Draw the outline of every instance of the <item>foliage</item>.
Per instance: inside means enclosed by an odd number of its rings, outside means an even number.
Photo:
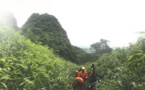
[[[93,55],[90,53],[85,52],[84,50],[78,47],[74,46],[74,49],[77,56],[77,60],[79,64],[83,64],[87,62],[93,61]]]
[[[108,40],[102,39],[100,39],[100,42],[97,42],[91,45],[91,48],[94,52],[95,56],[99,57],[100,56],[105,53],[109,53],[113,50],[108,46]]]
[[[101,79],[103,84],[100,88],[102,89],[100,90],[126,90],[122,87],[124,87],[120,80],[124,79],[125,78],[121,77],[125,70],[126,70],[126,66],[123,64],[126,63],[127,60],[126,60],[128,56],[127,55],[128,51],[127,53],[127,48],[117,48],[117,49],[110,53],[103,54],[103,55],[99,57],[100,58],[95,61],[87,64],[86,66],[88,66],[87,69],[88,67],[87,71],[89,72],[90,70],[91,64],[94,64],[95,66],[96,74],[97,78]]]
[[[35,13],[33,14],[32,14],[24,25],[23,24],[22,30],[24,35],[32,41],[36,43],[38,42],[42,42],[43,45],[47,45],[54,50],[54,53],[57,54],[63,58],[67,60],[69,60],[73,62],[77,63],[76,56],[74,49],[70,43],[70,42],[67,36],[66,32],[61,26],[57,19],[53,16],[48,14],[44,14],[40,15],[36,13]]]
[[[145,82],[144,84],[145,78],[144,80],[145,72],[145,60],[145,39],[144,37],[140,37],[137,42],[133,44],[130,44],[130,46],[125,48],[117,48],[110,53],[103,54],[103,55],[99,57],[96,61],[87,63],[86,65],[88,69],[87,68],[88,73],[90,71],[89,67],[91,67],[91,64],[95,64],[96,69],[96,73],[99,78],[102,79],[102,83],[101,90],[144,90],[145,88]]]
[[[66,59],[70,60],[76,63],[84,64],[80,66],[85,66],[89,75],[91,69],[91,65],[94,64],[96,72],[97,79],[101,79],[101,85],[100,89],[103,90],[145,90],[145,40],[144,36],[139,38],[136,43],[131,43],[129,47],[117,48],[113,51],[108,45],[107,40],[102,39],[98,42],[91,45],[91,49],[95,52],[93,53],[87,53],[82,49],[71,45],[67,37],[66,33],[61,26],[55,17],[47,14],[40,15],[35,13],[28,20],[23,27],[23,32],[16,32],[15,28],[10,25],[7,25],[0,23],[0,89],[21,90],[62,90],[69,90],[75,76],[75,70],[80,68],[76,64],[66,61],[55,54],[57,53],[62,57]],[[27,37],[25,37],[19,34],[22,33]],[[12,18],[12,22],[16,22]],[[87,85],[89,84],[88,78]]]
[[[68,90],[69,87],[71,87],[71,83],[73,82],[74,77],[73,72],[76,68],[77,66],[74,64],[66,61],[54,55],[52,49],[48,48],[48,46],[42,46],[40,43],[36,44],[32,43],[31,41],[26,39],[18,33],[17,33],[13,30],[10,29],[6,30],[0,29],[0,89],[4,89],[5,88],[15,90],[23,89],[28,90]]]
[[[145,72],[144,74],[145,70],[145,65],[144,67],[145,63],[145,39],[144,37],[140,37],[142,38],[139,38],[137,42],[134,44],[130,45],[131,47],[130,46],[130,51],[132,51],[132,52],[129,59],[128,60],[129,74],[133,76],[131,77],[133,77],[131,81],[135,84],[134,88],[137,89],[144,90],[145,88],[144,84],[145,86],[144,80],[145,82]]]

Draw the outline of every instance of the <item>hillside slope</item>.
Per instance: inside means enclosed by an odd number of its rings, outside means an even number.
[[[46,46],[43,46],[39,44],[32,43],[29,39],[25,39],[25,37],[20,35],[20,34],[15,32],[14,30],[7,28],[7,30],[4,30],[0,28],[0,54],[0,89],[4,89],[4,88],[16,90],[17,89],[36,90],[36,89],[47,90],[68,90],[69,86],[70,88],[74,78],[74,76],[73,72],[77,66],[77,65],[74,64],[66,61],[58,57],[53,54],[53,50]]]
[[[77,62],[76,53],[75,55],[74,49],[71,44],[67,36],[66,32],[62,27],[58,21],[54,16],[48,14],[44,14],[40,15],[40,14],[35,13],[31,15],[27,21],[23,26],[22,28],[23,34],[27,37],[32,41],[36,43],[38,42],[42,42],[43,45],[47,45],[51,48],[54,49],[54,52],[59,55],[63,58],[67,60],[69,60],[73,62]]]

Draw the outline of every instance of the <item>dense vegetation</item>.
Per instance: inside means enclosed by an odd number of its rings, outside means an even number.
[[[0,88],[6,88],[14,90],[19,89],[34,90],[39,89],[46,90],[68,90],[68,89],[71,85],[72,82],[74,78],[74,74],[70,71],[74,71],[77,66],[74,64],[66,61],[58,57],[53,54],[53,50],[46,46],[42,46],[42,45],[38,43],[38,44],[33,43],[29,40],[22,36],[18,33],[11,29],[6,29],[6,27],[4,31],[4,29],[0,29]]]
[[[44,14],[40,15],[36,13],[35,13],[31,15],[28,20],[24,25],[22,28],[23,34],[27,37],[32,41],[36,43],[38,42],[42,42],[43,45],[47,45],[54,50],[55,54],[57,54],[63,58],[67,60],[69,60],[73,62],[76,62],[77,64],[77,59],[73,46],[71,45],[66,33],[66,32],[61,26],[57,19],[53,16],[48,14]]]
[[[82,65],[83,64],[87,62],[89,62],[95,60],[93,57],[94,57],[91,53],[87,53],[86,51],[78,47],[74,46],[75,54],[76,52],[78,64]]]
[[[71,85],[75,77],[75,70],[81,66],[85,66],[88,73],[90,72],[90,68],[92,64],[95,64],[96,76],[102,80],[100,89],[103,90],[145,90],[145,36],[140,37],[136,43],[133,43],[126,47],[111,49],[108,44],[108,40],[102,39],[98,42],[91,45],[91,50],[88,54],[82,49],[78,47],[71,45],[68,38],[66,33],[61,26],[55,17],[47,14],[40,15],[35,13],[28,20],[22,28],[24,30],[18,30],[15,19],[12,14],[7,16],[10,18],[4,19],[6,18],[1,19],[0,26],[0,89],[17,90],[23,89],[24,90],[67,90],[71,89]],[[89,83],[87,81],[87,86]],[[78,64],[71,63],[73,62]]]
[[[144,79],[145,73],[145,60],[145,39],[144,37],[140,37],[137,42],[133,44],[129,44],[131,45],[128,47],[121,48],[117,48],[110,53],[103,54],[100,58],[93,62],[94,63],[96,67],[96,73],[98,77],[102,79],[102,86],[99,88],[102,90],[144,90],[145,88],[145,82],[144,84],[145,78]],[[89,68],[91,65],[93,63],[87,63],[86,66],[90,66],[88,67],[88,71],[89,73]]]

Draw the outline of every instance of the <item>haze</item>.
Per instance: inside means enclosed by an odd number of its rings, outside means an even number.
[[[70,40],[72,45],[83,47],[88,47],[92,44],[99,41],[101,38],[106,39],[110,41],[110,46],[113,47],[119,47],[128,46],[128,43],[133,42],[135,42],[138,36],[135,32],[144,31],[145,27],[145,1],[143,0],[0,0],[0,11],[11,11],[14,15],[16,17],[18,26],[21,27],[32,13],[47,13],[55,16],[59,21],[64,29],[65,29]]]

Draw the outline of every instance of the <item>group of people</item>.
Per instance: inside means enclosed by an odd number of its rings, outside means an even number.
[[[90,73],[88,77],[88,75],[86,71],[85,72],[85,67],[80,67],[80,68],[79,72],[77,69],[76,73],[76,77],[72,85],[74,90],[85,90],[86,82],[87,78],[90,77],[90,81],[91,83],[95,82],[96,78],[95,80],[95,71],[94,64],[92,64],[91,69],[91,73]],[[90,86],[89,86],[90,88],[92,87]]]

